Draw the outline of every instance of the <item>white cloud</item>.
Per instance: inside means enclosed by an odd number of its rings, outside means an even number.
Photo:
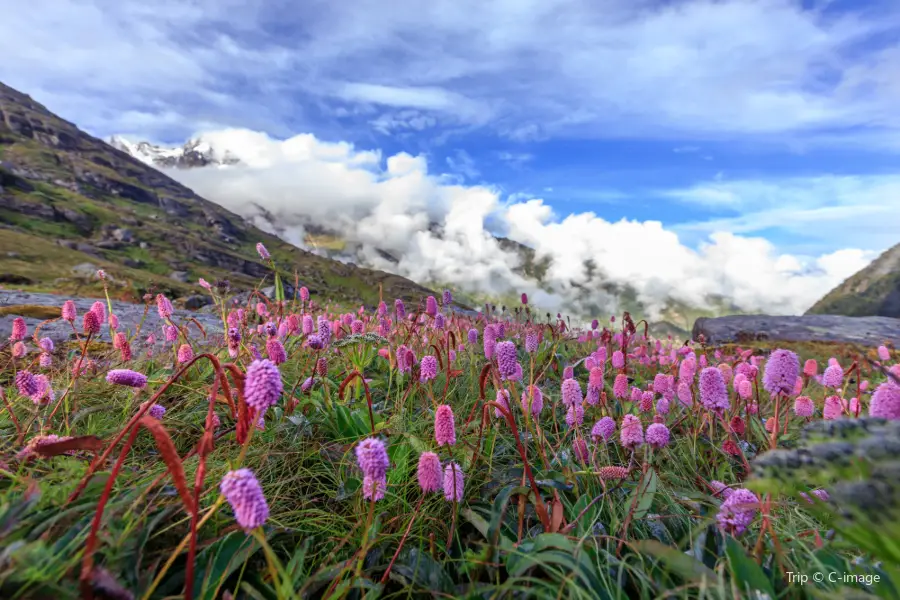
[[[584,315],[597,315],[616,308],[615,299],[601,288],[601,282],[632,286],[652,313],[663,309],[668,298],[701,307],[712,294],[728,297],[742,310],[799,313],[874,257],[874,253],[850,248],[814,257],[780,253],[769,241],[716,230],[705,236],[696,250],[687,246],[676,233],[656,221],[607,221],[591,213],[573,214],[559,220],[541,199],[513,197],[501,202],[499,191],[489,187],[448,184],[441,173],[430,172],[425,157],[399,153],[382,160],[381,152],[361,150],[347,144],[323,142],[308,134],[279,141],[251,131],[229,130],[202,135],[220,152],[229,151],[243,161],[238,166],[169,172],[204,196],[251,218],[258,204],[274,214],[281,236],[301,244],[304,228],[311,223],[328,226],[360,246],[354,259],[420,281],[445,282],[469,291],[528,293],[538,306]],[[501,251],[485,225],[488,220],[499,222],[506,236],[534,248],[539,257],[548,257],[554,262],[547,278],[553,292],[543,291],[514,272],[519,258]],[[598,271],[591,280],[584,261],[592,261]],[[383,250],[400,260],[395,265],[375,250]],[[441,225],[440,237],[428,231],[431,223]]]

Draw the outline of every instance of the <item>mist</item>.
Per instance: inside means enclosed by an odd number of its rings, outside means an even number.
[[[590,212],[559,216],[542,199],[504,200],[499,190],[481,185],[464,185],[446,174],[431,171],[425,157],[400,153],[385,158],[379,150],[361,150],[348,143],[326,143],[307,133],[279,141],[259,132],[235,129],[202,133],[217,153],[229,152],[241,161],[236,165],[165,171],[200,195],[227,208],[293,244],[306,249],[305,236],[309,227],[322,227],[338,233],[354,250],[341,258],[401,275],[423,284],[441,283],[470,294],[497,296],[525,293],[539,309],[587,317],[616,312],[620,303],[616,290],[631,289],[650,318],[658,318],[673,300],[697,308],[713,308],[715,297],[725,297],[734,311],[797,315],[874,258],[869,252],[849,248],[811,258],[780,253],[768,240],[719,231],[692,249],[658,221],[608,221]],[[501,235],[534,249],[537,259],[551,261],[542,284],[519,275],[520,255],[502,250],[493,235]]]

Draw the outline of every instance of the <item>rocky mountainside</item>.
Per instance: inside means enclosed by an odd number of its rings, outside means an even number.
[[[157,167],[170,168],[192,168],[210,166],[230,165],[237,164],[240,160],[227,151],[218,151],[209,143],[202,139],[194,139],[187,141],[182,147],[168,148],[151,144],[145,141],[134,143],[120,136],[112,136],[106,140],[109,145],[128,154],[146,164]]]
[[[879,316],[900,318],[900,243],[886,251],[869,265],[843,282],[808,310],[806,314],[838,314],[852,316]]]
[[[715,318],[700,318],[695,322],[692,333],[693,339],[698,339],[701,334],[705,337],[706,342],[712,344],[736,343],[747,344],[756,341],[781,341],[804,342],[812,341],[849,343],[872,347],[888,342],[900,346],[900,319],[884,317],[852,317],[837,315],[772,316],[764,315],[734,315]]]
[[[98,291],[95,269],[102,268],[110,275],[116,296],[136,298],[152,288],[179,297],[199,292],[197,278],[228,280],[233,289],[247,289],[271,274],[255,253],[255,243],[264,242],[291,282],[295,271],[302,286],[336,301],[374,303],[380,283],[387,298],[418,299],[431,291],[404,278],[335,261],[301,250],[248,224],[243,218],[201,197],[143,161],[79,130],[28,96],[0,83],[0,285],[39,291],[85,293]],[[187,163],[229,159],[210,154],[199,144],[178,156],[159,155],[159,159]],[[155,150],[145,147],[148,157]]]

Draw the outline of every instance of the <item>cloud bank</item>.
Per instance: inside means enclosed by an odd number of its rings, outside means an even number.
[[[541,198],[505,198],[491,186],[459,184],[459,179],[435,170],[424,157],[401,153],[385,157],[377,150],[361,150],[348,143],[326,143],[307,133],[279,141],[259,132],[235,129],[205,133],[202,137],[218,152],[228,151],[242,161],[236,166],[166,171],[203,196],[240,214],[301,247],[308,226],[326,227],[359,246],[353,260],[424,282],[440,282],[471,293],[509,294],[527,292],[538,307],[585,316],[618,309],[616,289],[631,287],[652,318],[658,316],[671,300],[702,308],[715,295],[727,297],[737,310],[785,314],[801,313],[835,285],[870,262],[874,253],[849,248],[814,257],[779,253],[773,244],[763,238],[738,235],[720,230],[703,232],[700,242],[692,248],[659,221],[608,221],[589,211],[560,219]],[[493,234],[502,235],[534,249],[537,257],[553,261],[542,286],[518,274],[519,255],[501,250]],[[740,196],[740,185],[728,192]],[[703,193],[695,195],[698,202],[706,200]]]

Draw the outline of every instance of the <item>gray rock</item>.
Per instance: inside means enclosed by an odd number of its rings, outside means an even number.
[[[81,263],[71,268],[72,273],[77,276],[88,277],[95,276],[97,271],[99,267],[93,263],[85,262],[86,263]]]
[[[183,283],[188,283],[188,273],[185,271],[174,271],[168,275],[170,278]]]
[[[1,290],[0,295],[0,306],[25,305],[35,305],[60,307],[67,299],[74,300],[78,316],[76,327],[81,328],[81,316],[89,310],[94,302],[103,298],[68,297],[49,294]],[[133,332],[144,317],[145,305],[116,301],[112,301],[113,311],[119,319],[119,330]],[[176,309],[173,314],[173,320],[177,325],[186,321],[188,317],[194,318],[203,325],[211,339],[215,336],[223,334],[221,317],[217,314]],[[56,342],[66,341],[74,338],[70,324],[60,319],[42,326],[41,337],[49,337]],[[156,332],[157,344],[162,344],[161,327],[163,323],[153,306],[147,315],[141,330],[141,341],[151,332]],[[0,317],[0,331],[11,331],[13,318],[20,315],[10,314]],[[42,320],[24,316],[30,333]],[[110,341],[108,328],[103,327],[99,338],[104,341]]]
[[[114,239],[120,242],[125,242],[127,243],[133,241],[133,234],[131,230],[126,228],[118,228],[112,231],[112,235]]]
[[[141,249],[147,249],[149,246],[150,245],[146,242],[141,242],[140,241],[139,246]]]
[[[189,310],[197,310],[205,306],[212,304],[212,298],[204,295],[193,295],[188,297],[184,301],[184,307]]]
[[[852,317],[833,315],[775,316],[759,315],[734,315],[725,317],[696,319],[691,335],[695,341],[702,333],[709,344],[733,343],[751,343],[755,341],[817,341],[851,343],[873,347],[889,341],[900,346],[900,319],[885,317]]]
[[[295,291],[293,285],[286,282],[282,282],[285,298],[289,299],[293,298]],[[270,299],[275,299],[275,286],[273,285],[260,289],[260,292]]]

